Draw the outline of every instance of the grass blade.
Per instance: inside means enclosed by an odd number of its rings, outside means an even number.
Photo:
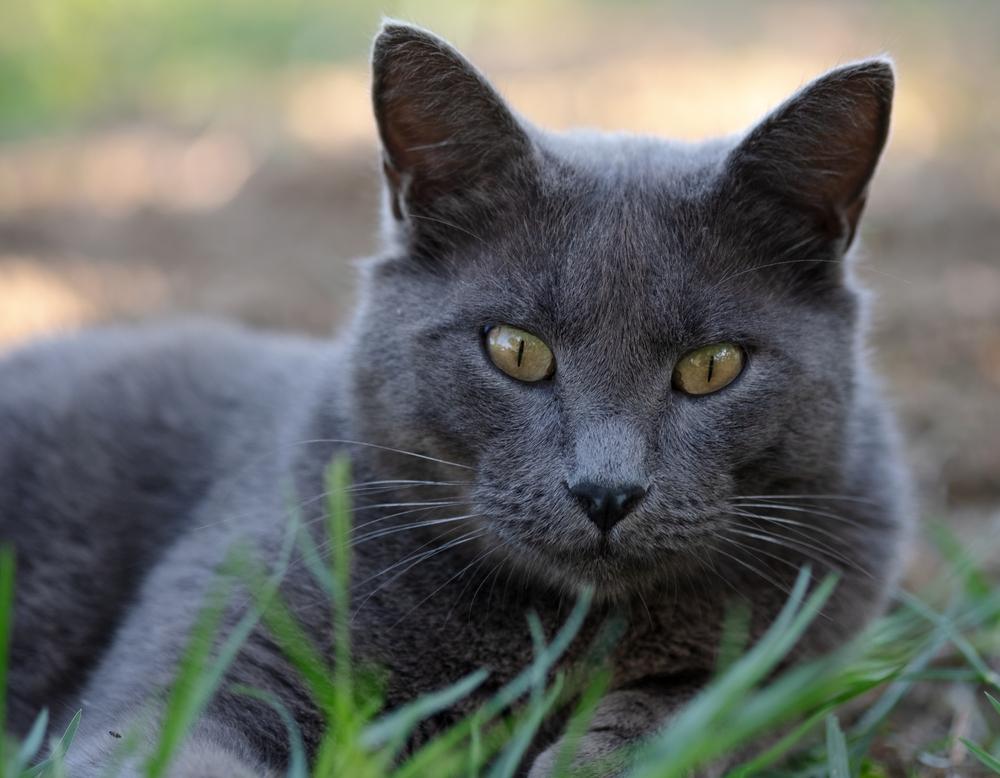
[[[836,583],[835,578],[827,578],[805,599],[811,576],[809,568],[803,568],[784,607],[761,639],[723,675],[716,678],[682,710],[667,729],[640,749],[639,765],[629,774],[634,778],[670,778],[682,776],[729,749],[735,747],[773,722],[763,716],[743,720],[748,725],[738,730],[731,726],[733,710],[742,710],[749,691],[766,678],[788,654],[830,596]],[[801,670],[797,675],[790,675],[787,683],[802,686],[808,679]],[[791,710],[779,707],[777,711],[790,716]],[[776,715],[772,706],[768,713],[772,717]]]
[[[187,646],[178,666],[177,677],[169,692],[157,744],[146,764],[147,778],[159,778],[164,775],[172,759],[201,711],[207,694],[198,688],[205,683],[204,676],[221,619],[228,593],[228,587],[217,586],[210,593],[194,624]]]
[[[349,493],[350,475],[349,459],[339,455],[331,463],[327,472],[328,506],[328,530],[331,549],[331,578],[334,588],[332,601],[334,633],[334,664],[333,669],[335,694],[335,703],[340,720],[346,719],[354,701],[350,632],[350,556],[351,510]]]
[[[36,718],[28,734],[15,757],[11,772],[16,776],[26,769],[29,764],[37,755],[42,745],[48,725],[49,717],[47,709],[43,709]]]
[[[995,773],[1000,774],[1000,759],[991,755],[979,746],[964,738],[960,740],[981,763],[990,769]]]
[[[610,670],[605,668],[596,672],[582,694],[561,738],[562,744],[553,767],[553,776],[559,777],[567,774],[578,751],[580,740],[587,731],[600,702],[610,687],[612,676]]]
[[[286,708],[276,696],[268,692],[244,686],[234,686],[232,692],[263,702],[271,707],[280,717],[285,727],[289,737],[289,749],[288,766],[286,772],[286,778],[308,778],[308,764],[305,749],[300,730],[295,720]]]
[[[51,750],[50,755],[43,761],[23,773],[22,778],[37,778],[50,769],[59,767],[63,759],[74,739],[82,716],[82,709],[74,715],[60,739]]]
[[[398,745],[403,743],[418,723],[450,707],[460,700],[468,696],[485,681],[489,674],[486,669],[482,669],[444,689],[421,697],[415,701],[388,714],[372,724],[362,734],[362,746],[371,749],[383,747],[391,743]]]
[[[426,775],[438,774],[442,759],[450,753],[475,732],[495,723],[497,717],[531,690],[533,684],[539,676],[546,677],[550,669],[564,653],[581,628],[588,612],[593,598],[593,590],[588,588],[582,591],[570,615],[551,643],[540,652],[532,664],[504,686],[477,711],[465,718],[414,753],[394,774],[394,778],[415,778]],[[481,755],[483,760],[488,759],[493,748],[503,745],[497,739],[495,730],[486,729],[487,742],[482,745]]]
[[[826,719],[826,741],[829,778],[851,778],[846,740],[835,715],[831,714]]]
[[[946,633],[950,642],[958,649],[968,663],[972,667],[979,673],[981,682],[1000,689],[1000,677],[980,655],[967,639],[959,630],[957,625],[945,615],[939,614],[925,604],[917,597],[905,591],[900,593],[901,600],[910,608]]]
[[[532,703],[527,714],[518,726],[508,744],[488,774],[488,778],[512,778],[543,721],[555,705],[562,690],[563,678],[560,676],[545,695]]]

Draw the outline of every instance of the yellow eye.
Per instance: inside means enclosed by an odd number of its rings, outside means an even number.
[[[551,377],[555,369],[555,362],[553,354],[547,345],[535,335],[508,325],[497,325],[489,328],[486,334],[486,348],[492,362],[501,370],[513,378],[527,382],[535,382]]]
[[[675,366],[673,374],[673,385],[677,389],[691,395],[703,395],[712,393],[725,387],[738,377],[743,368],[745,359],[743,350],[737,345],[730,343],[716,343],[699,348],[683,356]]]

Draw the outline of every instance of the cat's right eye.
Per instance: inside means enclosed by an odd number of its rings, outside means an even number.
[[[734,381],[743,370],[745,359],[744,351],[734,343],[723,342],[708,345],[687,353],[675,365],[672,381],[675,388],[687,394],[696,396],[710,394],[720,390]]]
[[[494,325],[487,329],[485,335],[485,344],[488,355],[495,366],[511,377],[524,382],[537,382],[551,377],[555,369],[555,358],[548,346],[537,336],[509,325]]]

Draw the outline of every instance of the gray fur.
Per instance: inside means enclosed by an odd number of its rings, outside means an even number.
[[[609,611],[630,617],[614,656],[615,682],[581,753],[600,756],[663,725],[713,668],[720,615],[733,595],[752,604],[754,631],[767,627],[801,563],[844,573],[835,596],[799,648],[800,656],[837,646],[882,608],[895,573],[910,509],[896,439],[864,349],[866,299],[853,277],[848,253],[887,129],[893,79],[889,63],[876,59],[838,69],[803,90],[745,136],[692,145],[625,135],[543,132],[514,115],[480,74],[445,43],[416,28],[389,22],[374,43],[374,96],[387,173],[385,251],[365,265],[361,300],[353,323],[336,343],[282,338],[209,324],[97,331],[27,348],[0,363],[0,538],[15,545],[19,566],[11,688],[13,729],[22,733],[39,707],[50,705],[60,719],[85,708],[70,774],[95,776],[118,741],[107,734],[143,722],[149,738],[197,609],[227,551],[241,540],[274,562],[289,523],[288,495],[295,494],[305,520],[322,518],[323,469],[336,452],[350,453],[357,491],[353,640],[358,655],[388,670],[387,705],[397,705],[487,665],[493,672],[481,694],[425,725],[417,741],[474,705],[529,661],[532,649],[523,614],[532,607],[554,631],[579,587],[593,584],[600,602],[569,662]],[[178,776],[271,775],[287,760],[285,729],[269,709],[223,690],[213,701],[174,769]],[[271,690],[294,713],[310,748],[321,737],[320,716],[263,627],[254,632],[226,680]],[[514,381],[489,364],[481,330],[494,322],[512,324],[543,337],[557,357],[553,380],[528,385]],[[691,398],[671,388],[672,364],[689,349],[721,340],[740,342],[750,357],[742,376],[717,394]],[[649,485],[638,507],[603,537],[565,486],[581,481]],[[282,593],[320,645],[330,645],[326,597],[301,564],[291,564]],[[760,495],[743,509],[778,521],[734,513],[735,499]],[[433,546],[445,549],[412,565],[399,563]],[[460,516],[456,522],[409,528],[408,523]],[[370,485],[390,478],[446,484]],[[541,753],[559,734],[553,728],[534,747]],[[530,772],[545,775],[551,747]],[[436,506],[382,506],[420,501],[453,502]]]

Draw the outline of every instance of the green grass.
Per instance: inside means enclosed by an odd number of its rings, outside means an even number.
[[[382,711],[382,670],[358,664],[352,656],[347,625],[350,605],[347,580],[350,521],[347,462],[338,460],[330,467],[329,535],[333,552],[325,563],[298,522],[293,520],[277,570],[269,574],[238,550],[201,610],[166,703],[153,750],[142,758],[146,777],[163,776],[251,630],[263,622],[295,668],[325,717],[326,729],[310,765],[297,724],[280,702],[266,691],[242,687],[232,690],[271,706],[285,723],[290,745],[289,778],[350,775],[359,778],[513,776],[540,725],[560,707],[571,711],[557,774],[571,774],[574,751],[611,679],[605,658],[621,625],[611,624],[597,638],[581,667],[553,673],[557,661],[577,634],[592,600],[585,591],[552,642],[546,642],[538,619],[529,617],[525,626],[534,639],[535,661],[471,714],[409,754],[403,748],[419,723],[479,689],[489,675],[484,669],[396,710]],[[983,711],[991,725],[988,743],[962,739],[971,756],[988,769],[1000,775],[1000,686],[988,660],[1000,643],[1000,592],[954,540],[939,529],[938,544],[949,565],[944,577],[923,594],[903,594],[897,607],[835,653],[773,675],[837,586],[834,578],[814,582],[803,569],[783,610],[761,640],[742,651],[746,614],[732,612],[717,675],[675,718],[669,728],[628,750],[630,778],[672,778],[722,759],[733,762],[735,754],[751,754],[733,765],[729,776],[879,776],[887,773],[873,755],[872,746],[893,723],[893,715],[916,683],[962,683],[983,689]],[[337,632],[332,659],[319,650],[278,595],[282,571],[295,550],[299,550],[329,600]],[[59,739],[43,744],[48,719],[44,710],[23,743],[5,737],[0,745],[0,773],[4,777],[64,776],[63,755],[71,748],[79,713]],[[6,689],[14,577],[14,557],[7,548],[0,553],[0,690]],[[227,599],[236,587],[251,591],[254,606],[233,630],[218,634]],[[120,758],[135,757],[136,733],[126,733],[120,743]],[[927,748],[947,749],[953,744],[937,742]],[[602,775],[602,764],[582,773]]]

